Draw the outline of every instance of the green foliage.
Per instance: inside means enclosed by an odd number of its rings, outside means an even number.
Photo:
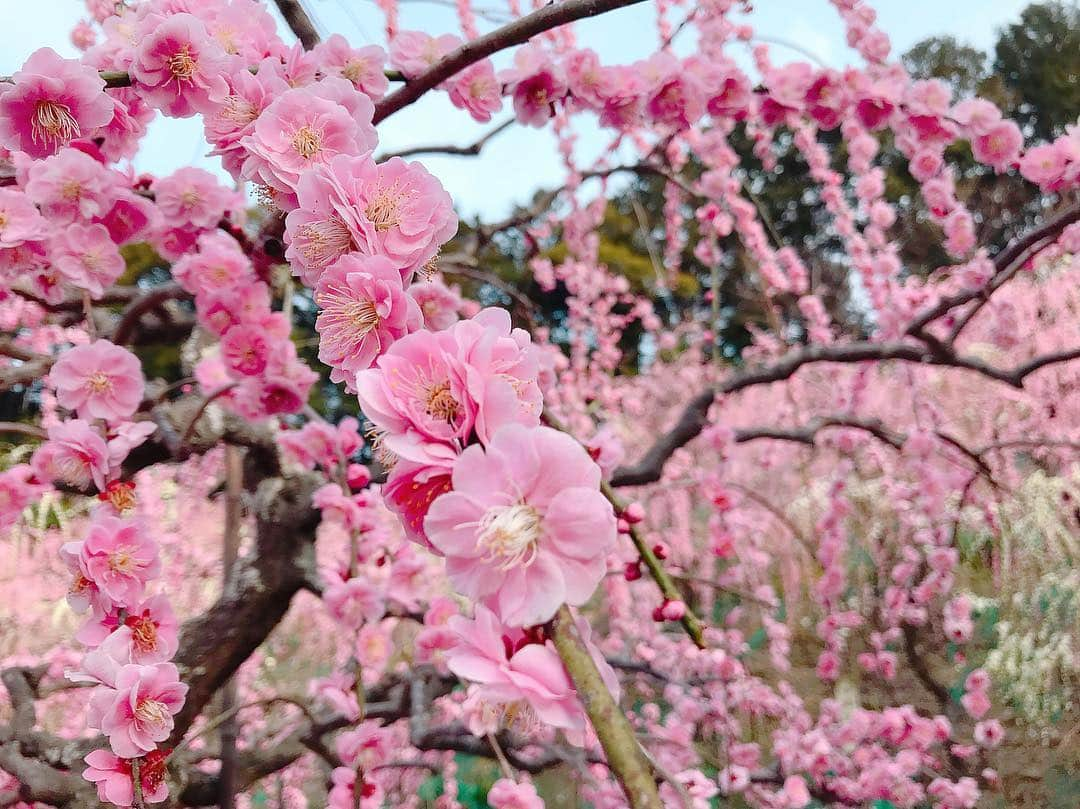
[[[983,51],[963,44],[952,36],[935,36],[920,41],[902,56],[902,62],[910,74],[924,78],[936,78],[948,81],[961,95],[973,95],[979,91],[980,85],[986,77],[987,56]]]
[[[1033,136],[1046,139],[1062,132],[1065,125],[1075,123],[1080,111],[1080,5],[1055,1],[1029,5],[1021,14],[1020,21],[1001,30],[995,49],[994,70],[1015,94],[1019,104],[1011,112]]]

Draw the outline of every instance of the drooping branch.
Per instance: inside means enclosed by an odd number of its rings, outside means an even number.
[[[384,98],[376,105],[374,122],[378,123],[416,101],[426,93],[470,65],[501,50],[523,43],[540,33],[572,22],[638,3],[643,0],[563,0],[546,6],[460,46],[419,75],[411,79],[402,87]]]
[[[686,599],[672,577],[667,572],[656,553],[633,524],[628,526],[628,533],[641,561],[645,566],[666,601],[681,601],[685,606],[680,622],[687,633],[697,647],[701,649],[705,649],[704,628],[699,618],[686,603]],[[625,505],[609,483],[601,481],[601,491],[611,504],[618,516],[627,509]],[[551,413],[545,412],[542,417],[544,422],[553,428],[571,435],[573,434]]]
[[[1044,367],[1080,358],[1080,347],[1043,355],[1009,369],[994,367],[975,357],[961,356],[936,348],[901,342],[816,345],[791,351],[772,364],[733,375],[727,380],[700,392],[689,401],[672,428],[658,437],[638,463],[615,470],[611,482],[614,487],[646,484],[659,480],[665,464],[672,454],[698,436],[707,424],[708,411],[717,395],[735,392],[758,385],[787,380],[805,365],[827,362],[836,363],[851,363],[893,360],[969,370],[1016,388],[1022,388],[1027,377]]]
[[[656,553],[634,525],[629,526],[629,536],[637,551],[640,559],[657,585],[666,601],[678,601],[686,603],[685,596],[662,564]],[[704,628],[702,623],[690,606],[686,605],[680,622],[690,638],[698,648],[705,648]],[[618,511],[624,510],[625,506],[609,484],[605,482],[602,485],[602,491]]]
[[[917,336],[931,323],[957,307],[981,298],[986,299],[1014,274],[1032,249],[1057,236],[1071,224],[1080,220],[1080,203],[1070,207],[1008,245],[993,258],[995,273],[984,288],[963,291],[949,296],[944,296],[913,319],[905,331],[908,335]]]

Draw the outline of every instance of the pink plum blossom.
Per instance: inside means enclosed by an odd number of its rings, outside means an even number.
[[[215,228],[228,211],[241,207],[238,195],[222,185],[214,175],[205,170],[192,167],[184,167],[154,182],[152,188],[158,208],[172,226],[187,226],[197,229]]]
[[[12,78],[12,85],[0,94],[0,143],[11,144],[35,158],[48,156],[74,139],[89,136],[98,128],[108,124],[113,115],[113,102],[104,92],[105,84],[94,69],[75,60],[63,59],[49,47],[35,50]]]
[[[211,113],[228,95],[228,85],[224,77],[229,71],[230,59],[217,41],[210,37],[202,21],[191,13],[177,13],[164,18],[151,13],[142,20],[136,49],[130,70],[133,79],[138,83],[143,97],[152,105],[175,117],[189,117],[197,113]]]
[[[1018,126],[1013,121],[1003,121],[994,125],[971,141],[974,158],[993,167],[997,172],[1002,172],[1009,168],[1018,159],[1020,150],[1023,144],[1023,136]]]
[[[93,298],[100,298],[107,287],[111,286],[123,273],[126,267],[124,260],[105,226],[98,224],[70,224],[58,233],[51,246],[51,257],[56,269],[69,284],[84,290]]]
[[[98,799],[122,807],[131,807],[134,803],[133,767],[130,759],[120,757],[107,750],[94,750],[85,756],[87,767],[82,774],[86,780],[96,784]],[[168,786],[165,780],[166,772],[166,752],[154,750],[142,757],[140,764],[140,777],[143,801],[150,803],[159,803],[168,799]]]
[[[117,605],[132,608],[139,604],[147,582],[159,575],[161,568],[157,545],[145,532],[140,523],[99,513],[94,518],[80,551],[80,564],[83,574]]]
[[[77,412],[80,418],[116,421],[132,416],[142,400],[144,385],[140,361],[131,352],[106,340],[98,340],[90,344],[71,348],[63,353],[50,371],[49,378],[56,391],[59,405]]]
[[[447,663],[451,671],[463,678],[478,684],[485,700],[511,708],[519,704],[529,709],[541,723],[564,731],[576,745],[583,742],[588,720],[567,672],[550,641],[542,642],[502,623],[490,610],[478,604],[471,620],[460,616],[450,617],[448,624],[459,640],[447,653]],[[589,640],[587,624],[579,622],[583,635],[605,683],[617,700],[618,685],[613,671]]]
[[[108,170],[99,162],[78,149],[66,148],[43,160],[34,162],[30,167],[25,188],[26,194],[52,221],[73,221],[80,218],[89,218],[104,214],[109,210],[110,186],[116,183]]]
[[[393,263],[382,257],[351,254],[342,257],[322,274],[314,293],[315,302],[322,308],[314,326],[320,335],[319,359],[332,367],[331,380],[346,381],[350,388],[356,372],[367,368],[398,339],[421,328],[423,322],[420,307],[403,289],[400,273]]]
[[[112,751],[122,758],[132,758],[149,753],[169,737],[174,725],[173,717],[182,708],[188,687],[180,682],[176,666],[170,663],[159,663],[148,666],[130,664],[122,667],[116,677],[114,695],[110,694],[101,718],[101,730],[107,735]]]
[[[243,176],[276,189],[288,196],[294,192],[301,177],[317,166],[327,165],[336,155],[347,159],[374,145],[374,131],[370,124],[373,108],[370,101],[345,82],[360,108],[360,119],[366,118],[366,126],[360,125],[347,107],[337,101],[322,96],[312,88],[296,88],[281,94],[259,115],[250,134],[243,137],[240,143],[249,152],[242,168]],[[329,79],[319,84],[330,86]]]
[[[312,53],[319,63],[322,71],[329,75],[337,75],[351,82],[358,90],[375,99],[381,98],[387,91],[389,84],[384,72],[384,66],[387,56],[385,51],[377,45],[370,45],[359,48],[352,48],[341,34],[333,34],[316,46]]]
[[[269,356],[274,344],[268,339],[266,334],[253,324],[240,323],[230,327],[221,340],[221,359],[230,372],[242,377],[260,376],[267,367]]]
[[[459,320],[458,312],[462,303],[461,297],[453,290],[449,288],[437,277],[428,280],[415,282],[408,287],[407,292],[418,305],[423,316],[425,327],[432,331],[439,331],[450,327]]]
[[[107,444],[100,434],[86,420],[72,419],[55,424],[48,429],[48,440],[34,454],[31,464],[39,478],[46,481],[56,481],[81,489],[86,489],[93,485],[104,491],[109,470],[109,457]]]
[[[18,247],[29,241],[43,238],[47,231],[47,223],[35,206],[32,200],[23,192],[8,188],[0,188],[0,250]]]
[[[150,598],[130,609],[122,621],[108,635],[101,637],[100,633],[108,630],[105,622],[92,623],[90,631],[80,631],[78,638],[89,645],[100,645],[103,651],[119,663],[134,663],[145,665],[168,661],[176,653],[178,646],[178,622],[166,597],[159,595]]]
[[[461,44],[461,40],[455,36],[446,34],[435,37],[420,31],[405,31],[394,37],[390,44],[389,60],[391,65],[402,72],[406,78],[413,78],[428,69],[436,62]]]
[[[501,85],[498,80],[491,60],[484,59],[471,65],[460,72],[451,79],[448,94],[454,106],[467,111],[474,120],[481,123],[488,123],[494,114],[502,108]]]
[[[453,490],[434,501],[423,525],[430,542],[447,557],[447,572],[452,583],[469,598],[486,600],[507,624],[519,626],[539,625],[551,619],[562,602],[579,605],[588,601],[606,572],[606,556],[615,545],[615,518],[610,504],[599,492],[600,470],[580,445],[569,436],[549,428],[508,425],[496,433],[486,448],[468,447],[453,465]]]
[[[977,744],[985,748],[990,749],[996,748],[1000,745],[1004,738],[1005,733],[1000,723],[996,720],[986,720],[976,724],[973,732],[973,736]]]
[[[516,782],[507,778],[502,778],[492,785],[486,797],[488,805],[493,809],[544,809],[545,803],[538,795],[534,786],[527,782]]]
[[[542,127],[554,114],[554,104],[566,95],[567,87],[562,71],[539,45],[530,43],[515,51],[513,68],[500,72],[499,78],[512,96],[514,109],[518,120],[525,125]]]

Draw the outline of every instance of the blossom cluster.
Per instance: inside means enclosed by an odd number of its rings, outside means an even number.
[[[170,660],[178,650],[177,621],[165,595],[151,595],[146,587],[162,573],[159,544],[138,512],[134,483],[120,478],[125,457],[156,429],[152,423],[131,420],[143,400],[144,384],[140,362],[131,352],[105,339],[69,348],[54,364],[48,377],[59,405],[73,416],[50,427],[47,440],[34,454],[29,465],[34,479],[42,484],[62,484],[97,493],[101,502],[92,514],[84,539],[64,544],[59,552],[72,577],[67,599],[74,612],[88,614],[75,638],[90,650],[68,678],[93,685],[87,716],[87,726],[102,731],[110,747],[88,753],[85,777],[98,785],[99,797],[120,806],[131,806],[135,796],[134,773],[138,772],[142,797],[149,802],[165,801],[168,791],[165,781],[166,742],[173,728],[173,716],[182,708],[187,689]]]
[[[286,463],[326,478],[311,500],[322,515],[318,593],[345,651],[312,694],[350,725],[336,740],[329,806],[382,806],[395,753],[415,742],[404,726],[365,718],[364,689],[414,663],[469,687],[439,698],[437,710],[483,740],[509,729],[532,741],[595,746],[584,707],[551,638],[550,620],[602,593],[611,631],[598,638],[580,616],[576,628],[615,699],[621,686],[606,658],[639,657],[638,671],[665,684],[635,682],[635,724],[656,746],[665,802],[706,807],[722,792],[774,809],[799,809],[814,799],[970,808],[997,774],[938,776],[944,756],[974,770],[1004,739],[985,670],[965,670],[961,717],[925,716],[910,706],[854,709],[840,698],[848,675],[891,684],[915,629],[956,647],[960,666],[976,632],[972,600],[955,588],[961,562],[954,537],[970,482],[954,445],[925,426],[946,415],[927,374],[886,380],[909,394],[872,406],[912,428],[884,454],[853,428],[823,438],[828,468],[775,448],[729,464],[742,419],[768,412],[779,423],[820,402],[843,412],[870,410],[872,369],[792,380],[790,402],[736,395],[716,402],[702,455],[675,455],[657,492],[617,513],[601,488],[626,458],[622,439],[671,392],[723,381],[701,347],[715,342],[715,321],[669,329],[648,301],[598,260],[604,197],[526,230],[537,245],[560,235],[571,253],[564,262],[530,251],[533,279],[543,291],[566,290],[568,357],[550,344],[548,331],[515,328],[508,312],[466,303],[438,277],[439,253],[459,228],[451,197],[419,162],[376,158],[376,105],[389,91],[386,64],[413,81],[464,44],[462,38],[398,30],[394,0],[386,0],[388,50],[331,36],[310,50],[284,44],[264,4],[253,0],[90,1],[96,23],[76,28],[79,61],[40,49],[0,89],[0,144],[14,171],[0,190],[0,285],[30,307],[1,313],[33,332],[50,309],[85,314],[82,331],[44,328],[16,341],[20,353],[63,346],[43,386],[46,438],[29,460],[0,473],[0,526],[14,525],[25,506],[55,486],[100,497],[83,538],[63,546],[73,608],[88,615],[76,638],[91,650],[68,676],[92,685],[86,722],[109,742],[85,758],[100,799],[122,806],[167,798],[168,751],[187,692],[176,667],[177,619],[151,582],[164,576],[161,551],[123,463],[155,431],[140,360],[100,309],[125,274],[127,247],[147,242],[171,268],[170,296],[193,300],[199,351],[194,374],[204,399],[269,428]],[[1022,131],[984,99],[954,100],[942,81],[917,81],[887,60],[890,43],[860,0],[834,0],[864,67],[838,71],[798,62],[775,67],[765,45],[752,48],[759,83],[729,55],[731,45],[754,42],[752,27],[730,21],[734,0],[712,0],[696,10],[699,52],[684,58],[667,49],[632,65],[606,66],[566,30],[549,32],[518,49],[508,70],[479,59],[440,85],[454,105],[484,123],[509,99],[519,123],[553,128],[577,189],[570,116],[584,114],[676,173],[694,156],[702,171],[664,187],[665,255],[653,259],[661,294],[674,282],[692,229],[696,259],[719,267],[724,239],[735,235],[754,265],[767,311],[792,302],[807,342],[825,346],[839,337],[809,261],[775,240],[747,191],[732,135],[741,123],[766,171],[775,166],[774,144],[789,133],[865,299],[873,341],[899,340],[919,309],[950,294],[985,288],[996,270],[961,195],[948,150],[963,140],[985,170],[1018,173],[1046,195],[1073,190],[1080,179],[1080,129],[1026,148]],[[360,404],[384,479],[373,481],[358,420],[329,425],[305,410],[316,375],[300,358],[271,270],[280,258],[313,294],[319,360]],[[889,230],[897,220],[877,158],[886,132],[906,163],[951,261],[924,280],[905,272]],[[115,166],[133,155],[154,113],[201,118],[207,142],[238,188],[194,167],[152,179]],[[616,541],[632,530],[685,581],[740,593],[740,607],[695,589],[696,605],[720,618],[698,646],[672,632],[692,600],[641,598],[642,554]],[[791,667],[796,626],[784,594],[805,591],[818,613],[807,623],[824,695],[819,704],[751,670],[757,645],[779,673]],[[972,327],[982,345],[1005,351],[1019,344],[1018,321],[1035,321],[1045,302],[998,297]],[[852,533],[896,540],[873,548],[880,574],[874,603],[853,581]],[[542,807],[533,785],[504,777],[488,793],[492,807]],[[582,794],[597,808],[626,805],[606,769],[594,764]],[[640,324],[651,354],[642,375],[621,375],[624,333]],[[868,500],[898,504],[888,530],[853,530]],[[779,357],[790,341],[752,328],[749,362]],[[783,507],[766,498],[804,472],[822,485]],[[776,722],[767,745],[747,742],[747,715]],[[1076,225],[1044,250],[1044,260],[1080,249]],[[247,223],[243,187],[257,187],[266,221]],[[840,173],[821,133],[840,137],[852,182]],[[396,657],[398,621],[416,624],[407,661]],[[707,767],[691,728],[722,740]],[[699,568],[697,530],[705,532],[716,581]],[[464,36],[477,37],[473,8],[457,4]],[[864,469],[883,470],[877,488],[859,488]],[[1039,396],[1001,418],[1030,418]],[[444,806],[457,806],[448,759]],[[800,541],[768,544],[777,526]],[[761,643],[742,632],[751,618],[760,626]],[[284,254],[269,256],[264,245],[281,236]],[[661,36],[675,35],[659,2]],[[117,72],[131,85],[105,87]]]

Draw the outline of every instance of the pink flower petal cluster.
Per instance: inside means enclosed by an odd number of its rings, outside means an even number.
[[[76,138],[88,138],[99,128],[109,123],[113,116],[113,102],[104,92],[105,84],[94,69],[75,60],[61,58],[52,48],[41,48],[33,53],[12,78],[12,85],[0,94],[0,143],[12,145],[35,158],[46,157]]]
[[[122,807],[134,806],[134,785],[132,759],[122,758],[105,749],[91,751],[84,759],[87,765],[82,775],[86,780],[96,784],[98,799]],[[140,758],[140,775],[142,798],[145,803],[160,803],[168,799],[168,787],[166,783],[166,752],[155,750]]]
[[[230,73],[231,60],[219,43],[209,35],[203,22],[194,14],[178,13],[165,17],[150,12],[140,21],[136,48],[130,68],[132,79],[136,82],[141,95],[148,103],[173,117],[189,117],[198,113],[212,113],[228,96],[228,84],[224,77]]]
[[[423,524],[430,543],[446,556],[447,572],[455,587],[470,598],[492,604],[504,623],[516,626],[534,626],[550,620],[561,604],[582,605],[590,598],[607,571],[606,557],[614,548],[616,537],[615,515],[609,501],[599,492],[600,470],[574,438],[550,428],[509,425],[499,430],[485,447],[470,446],[455,463],[452,475],[453,490],[434,501]]]
[[[108,737],[113,753],[123,758],[135,758],[152,752],[169,737],[174,725],[174,717],[182,708],[188,687],[180,682],[177,667],[170,663],[159,663],[152,665],[129,664],[120,667],[111,686],[105,685],[97,687],[91,699],[91,725],[98,727]]]
[[[356,373],[367,368],[397,340],[420,329],[423,323],[421,311],[414,299],[405,292],[399,270],[390,260],[378,255],[349,254],[340,258],[322,274],[315,289],[314,300],[321,310],[314,327],[320,336],[319,359],[331,367],[331,380],[346,383],[347,389],[353,390]]]
[[[73,347],[63,353],[50,371],[49,379],[56,391],[58,401],[61,406],[74,411],[84,420],[103,419],[110,421],[124,420],[134,414],[142,400],[144,385],[141,364],[134,354],[106,340],[98,340],[87,345]]]
[[[241,168],[242,176],[281,192],[282,203],[292,208],[299,181],[318,166],[326,166],[336,157],[350,158],[369,151],[377,141],[371,121],[374,111],[373,102],[344,79],[328,77],[314,85],[288,90],[277,97],[257,118],[251,132],[239,140],[248,155]]]
[[[544,809],[545,803],[538,795],[536,789],[531,783],[514,781],[503,777],[492,785],[486,797],[487,804],[493,809]]]
[[[214,175],[204,169],[184,167],[165,177],[155,180],[152,186],[156,205],[171,227],[185,227],[196,231],[214,228],[231,211],[244,209],[239,195],[223,186]]]
[[[157,545],[147,534],[137,521],[110,516],[99,510],[89,528],[86,538],[78,547],[79,572],[116,606],[134,608],[140,604],[147,583],[160,574],[161,568]]]
[[[318,44],[312,52],[313,57],[318,60],[322,74],[339,76],[351,82],[357,90],[376,100],[384,96],[390,84],[383,69],[388,54],[376,44],[353,49],[341,34],[334,34]]]
[[[446,652],[448,666],[453,673],[477,684],[484,699],[507,708],[527,708],[545,725],[562,730],[576,743],[582,744],[589,724],[569,676],[552,644],[505,625],[487,607],[477,604],[472,620],[457,615],[449,619],[448,626],[457,637],[457,643]],[[587,645],[606,685],[618,700],[619,687],[614,672],[590,641],[587,625],[579,621]]]
[[[418,164],[395,158],[378,164],[368,155],[343,155],[304,176],[297,185],[298,207],[286,218],[287,257],[301,268],[299,273],[305,281],[314,284],[320,272],[347,252],[355,251],[388,259],[399,269],[406,281],[437,254],[439,248],[456,233],[457,219],[450,199],[437,180]]]

